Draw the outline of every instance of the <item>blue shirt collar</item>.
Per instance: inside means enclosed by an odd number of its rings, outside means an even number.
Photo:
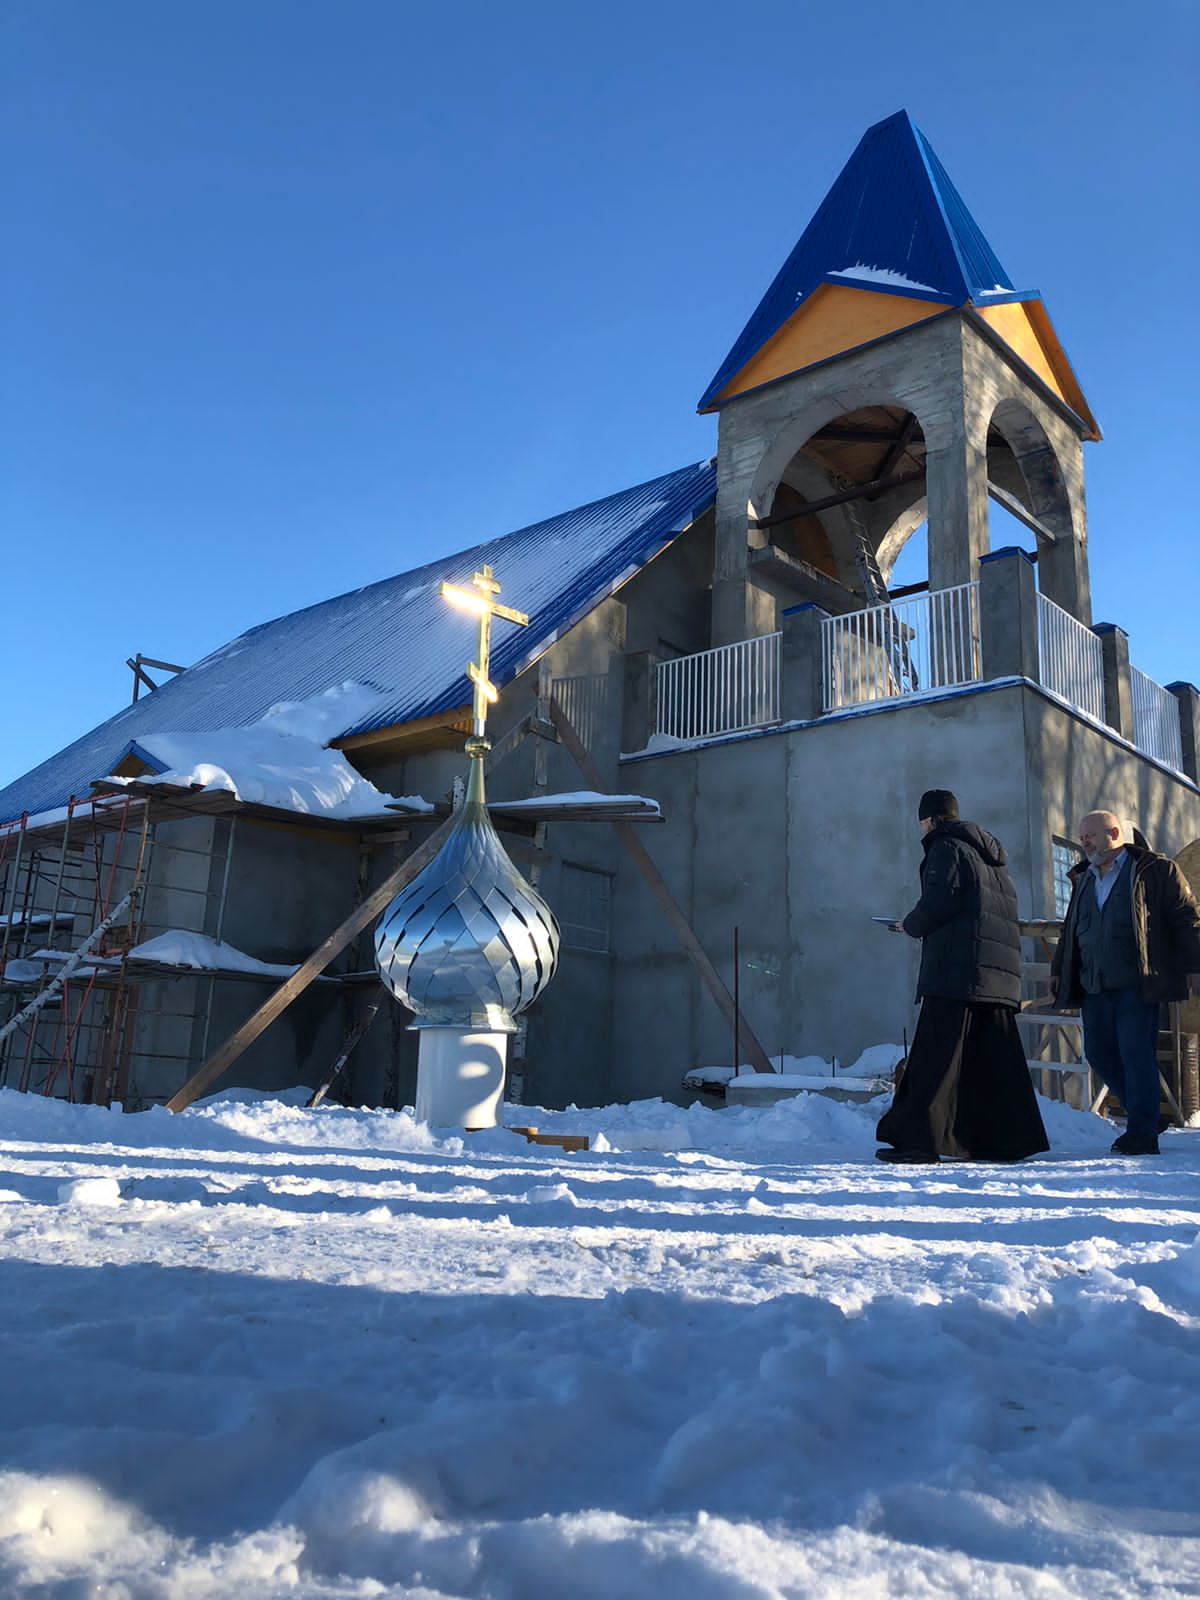
[[[1115,863],[1110,874],[1105,875],[1103,879],[1096,865],[1090,862],[1088,864],[1088,870],[1097,884],[1103,881],[1111,883],[1120,872],[1128,858],[1128,853],[1123,844],[1118,850]]]

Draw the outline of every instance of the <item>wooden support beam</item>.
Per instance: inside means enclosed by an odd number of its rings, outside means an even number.
[[[493,769],[520,746],[531,731],[531,717],[527,714],[494,744],[485,758],[484,770],[489,776]]]
[[[910,413],[899,433],[894,439],[879,468],[876,475],[878,479],[886,479],[892,475],[898,466],[917,430],[918,424],[916,416]]]
[[[1045,524],[1025,508],[1023,504],[1014,496],[989,479],[987,483],[987,491],[989,496],[1025,526],[1041,537],[1053,542],[1057,539],[1057,535]]]
[[[215,1083],[258,1037],[385,908],[393,897],[417,876],[436,855],[453,824],[453,815],[428,837],[320,946],[207,1060],[166,1105],[169,1111],[180,1112],[200,1097]]]
[[[926,475],[923,470],[882,477],[806,504],[796,509],[766,518],[751,519],[751,526],[761,529],[792,522],[853,501],[881,493],[889,489],[923,480]]]
[[[349,1032],[333,1062],[306,1103],[308,1109],[314,1108],[320,1105],[340,1075],[354,1050],[373,1023],[381,1006],[387,998],[389,992],[380,983],[373,992],[362,1016]]]
[[[1163,1098],[1165,1098],[1175,1117],[1177,1126],[1186,1127],[1187,1120],[1165,1075],[1160,1068],[1159,1073],[1159,1081]]]
[[[127,658],[127,663],[134,675],[132,703],[137,703],[141,686],[143,682],[152,693],[158,686],[152,678],[144,671],[139,663],[141,659]]]
[[[148,666],[178,674],[185,670],[182,666],[146,656],[139,652],[134,658],[127,658],[127,663],[134,675],[133,703],[137,702],[141,685],[143,682],[150,691],[155,691],[159,685],[143,670]]]
[[[880,427],[854,426],[843,424],[827,424],[811,435],[807,443],[819,443],[823,442],[889,444],[895,441],[895,430]]]
[[[731,993],[717,972],[670,892],[664,880],[630,824],[614,820],[612,825],[620,841],[638,869],[684,950],[731,1029],[738,1029],[756,1071],[773,1074],[776,1069],[744,1016],[739,1018]],[[607,791],[598,770],[556,697],[549,697],[549,714],[560,739],[591,789],[599,793]]]

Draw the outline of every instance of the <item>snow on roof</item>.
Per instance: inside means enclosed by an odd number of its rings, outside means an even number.
[[[983,295],[1016,292],[1011,281],[925,137],[904,110],[869,128],[825,197],[700,400],[703,411],[823,281],[851,276],[887,292],[902,292],[961,306]]]
[[[644,810],[649,817],[661,816],[660,804],[655,798],[634,794],[615,794],[598,791],[583,790],[535,795],[523,799],[489,802],[489,809],[516,814],[527,811],[547,815],[558,809],[568,810],[590,808],[600,812],[606,810]]]
[[[885,284],[933,294],[939,293],[932,285],[916,281],[895,270],[859,262],[852,266],[833,269],[829,275],[878,284]]]
[[[241,801],[304,814],[348,819],[386,816],[388,806],[403,805],[407,811],[432,812],[433,806],[419,796],[395,797],[382,792],[357,772],[340,752],[325,747],[325,741],[347,724],[367,714],[380,698],[377,691],[348,682],[306,702],[281,702],[251,726],[198,733],[154,732],[145,734],[132,746],[136,754],[156,771],[154,776],[110,781],[167,784],[228,790]]]
[[[154,733],[190,734],[251,724],[284,700],[307,702],[348,681],[367,686],[376,698],[329,738],[388,727],[469,704],[472,692],[464,671],[475,641],[470,623],[438,597],[440,580],[466,583],[481,564],[490,563],[503,587],[501,598],[530,615],[526,630],[501,622],[495,628],[491,678],[501,688],[714,502],[715,470],[705,461],[393,577],[262,624],[223,646],[0,791],[0,821],[61,806],[71,794],[86,795],[92,781],[107,774],[133,742],[143,746]]]

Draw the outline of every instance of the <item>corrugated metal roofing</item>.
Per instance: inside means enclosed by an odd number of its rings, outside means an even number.
[[[978,299],[987,304],[1015,296],[1014,286],[928,142],[906,111],[899,112],[867,130],[699,402],[703,410],[821,282],[833,282],[960,305]],[[881,269],[909,281],[905,284],[842,276],[856,267]]]
[[[368,720],[342,730],[339,738],[413,720],[470,703],[472,692],[464,671],[476,637],[470,621],[437,595],[442,579],[465,584],[480,566],[489,562],[503,587],[500,599],[530,615],[529,627],[495,624],[491,676],[501,687],[601,600],[609,595],[715,500],[716,470],[705,461],[408,572],[265,623],[233,640],[0,791],[0,821],[62,805],[72,794],[87,795],[91,780],[106,775],[132,741],[152,732],[196,732],[250,724],[282,700],[306,700],[346,681],[366,682],[383,696]]]

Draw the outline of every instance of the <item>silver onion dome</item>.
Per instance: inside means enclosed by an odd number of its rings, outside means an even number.
[[[513,864],[501,844],[484,804],[481,749],[471,761],[467,792],[449,836],[433,860],[388,906],[375,930],[375,959],[381,978],[398,1000],[415,1013],[414,1028],[451,1027],[473,1031],[514,1032],[514,1016],[529,1006],[555,974],[561,934],[552,912]]]

